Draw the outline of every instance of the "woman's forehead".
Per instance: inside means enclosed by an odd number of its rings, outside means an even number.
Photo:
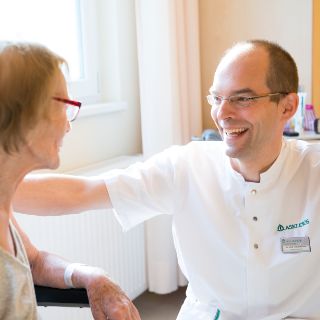
[[[58,94],[59,93],[67,94],[67,86],[65,78],[62,72],[59,70],[56,75],[53,82],[53,91]]]

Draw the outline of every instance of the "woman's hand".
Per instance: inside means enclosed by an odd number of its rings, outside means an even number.
[[[102,269],[88,266],[82,266],[74,272],[81,273],[86,275],[85,286],[89,300],[91,311],[95,320],[141,320],[140,316],[136,308],[131,301],[118,285],[117,285],[108,278]]]

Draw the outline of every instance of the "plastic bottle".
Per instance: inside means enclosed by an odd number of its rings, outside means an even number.
[[[307,104],[305,105],[304,116],[304,124],[303,126],[305,131],[314,131],[314,121],[316,117],[315,114],[313,105],[309,104]]]
[[[307,96],[306,92],[298,91],[299,101],[298,108],[294,117],[293,116],[294,126],[294,131],[298,132],[299,133],[303,133],[304,127],[303,129],[304,121],[304,117],[306,101],[306,96]]]

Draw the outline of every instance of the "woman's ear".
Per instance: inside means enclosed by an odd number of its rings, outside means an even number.
[[[298,95],[295,93],[288,93],[281,102],[281,106],[282,116],[285,121],[289,120],[292,116],[293,117],[296,112],[298,107],[299,99]]]

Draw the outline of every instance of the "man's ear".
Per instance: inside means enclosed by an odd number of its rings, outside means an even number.
[[[281,106],[282,116],[285,121],[289,120],[292,116],[293,117],[296,112],[298,107],[299,99],[298,95],[295,93],[288,93],[280,103]]]

